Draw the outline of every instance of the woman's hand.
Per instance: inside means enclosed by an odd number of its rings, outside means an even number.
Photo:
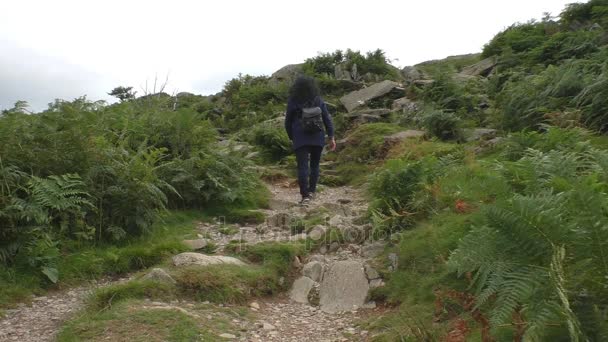
[[[336,142],[334,137],[331,137],[330,139],[329,146],[329,150],[333,152],[334,150],[335,152],[336,146]]]

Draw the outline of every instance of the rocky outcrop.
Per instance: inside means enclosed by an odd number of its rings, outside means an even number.
[[[463,68],[459,74],[466,76],[483,76],[485,77],[489,75],[497,64],[497,57],[489,57],[478,62],[470,66]]]
[[[386,80],[357,91],[352,92],[340,98],[340,102],[344,105],[348,112],[351,112],[358,108],[364,106],[368,102],[375,99],[383,96],[389,93],[395,89],[400,87],[399,83],[392,81]]]
[[[290,83],[294,81],[302,72],[303,64],[291,64],[283,67],[272,74],[269,81],[272,84],[276,84],[284,82]]]
[[[343,311],[348,311],[360,308],[366,303],[369,287],[369,283],[366,277],[363,265],[360,262],[347,260],[345,261],[339,261],[333,264],[324,276],[320,289],[320,307],[322,311],[332,313]]]
[[[242,266],[246,266],[246,264],[242,261],[233,257],[225,256],[213,256],[197,253],[189,252],[176,255],[172,258],[173,264],[176,266],[189,266],[191,265],[204,266],[222,264],[228,264]]]
[[[413,66],[405,66],[401,71],[401,73],[404,78],[406,82],[413,82],[417,80],[424,79],[423,74],[420,70]]]

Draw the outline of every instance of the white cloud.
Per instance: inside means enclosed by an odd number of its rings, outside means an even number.
[[[170,74],[170,89],[208,93],[218,91],[227,79],[239,73],[268,74],[286,64],[299,62],[321,51],[350,48],[364,51],[382,48],[402,66],[456,54],[480,51],[483,45],[495,34],[512,23],[541,17],[543,12],[558,14],[570,0],[530,0],[394,1],[387,0],[359,1],[224,0],[220,1],[122,1],[27,0],[13,1],[3,0],[0,4],[0,72],[0,90],[13,89],[10,93],[0,92],[0,107],[20,99],[30,99],[38,109],[56,97],[72,98],[86,93],[95,98],[105,98],[108,86],[127,85],[138,87],[156,75]],[[18,78],[6,76],[5,70],[23,71],[32,70],[31,65],[37,65],[36,72],[29,72],[27,87],[17,85]],[[70,86],[61,87],[65,81]]]

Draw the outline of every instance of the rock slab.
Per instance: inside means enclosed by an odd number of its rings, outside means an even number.
[[[351,112],[358,107],[363,106],[366,102],[385,95],[392,91],[400,85],[394,81],[386,80],[357,91],[352,92],[340,98],[340,102],[344,105],[348,112]]]
[[[314,286],[315,282],[311,279],[305,276],[299,278],[293,283],[292,288],[290,292],[290,299],[298,303],[308,304],[308,295],[311,290]]]
[[[365,304],[369,289],[368,281],[365,274],[364,267],[360,262],[349,260],[344,261],[339,261],[333,264],[325,274],[320,289],[320,307],[322,311],[329,313],[334,313],[342,311],[350,311],[361,307]]]
[[[176,266],[186,266],[193,265],[204,266],[220,264],[229,264],[241,266],[245,266],[246,264],[240,260],[232,257],[224,256],[213,256],[197,253],[187,252],[176,255],[172,258],[173,264]]]

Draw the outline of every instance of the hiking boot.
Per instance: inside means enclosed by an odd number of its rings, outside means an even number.
[[[305,206],[309,205],[311,201],[311,199],[312,199],[310,195],[302,197],[302,200],[300,201],[300,205]]]

